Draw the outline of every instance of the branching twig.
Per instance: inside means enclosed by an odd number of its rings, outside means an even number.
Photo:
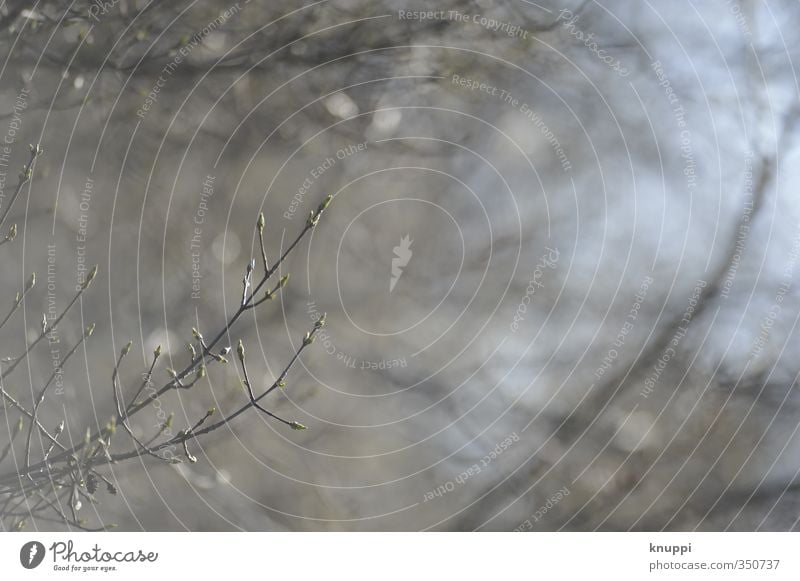
[[[123,412],[123,408],[121,400],[121,389],[118,385],[118,380],[119,368],[123,359],[129,352],[133,342],[128,342],[125,347],[121,350],[120,354],[112,373],[112,389],[115,408],[117,414],[116,418],[130,437],[139,448],[141,452],[149,455],[164,461],[170,461],[160,456],[151,450],[137,438],[128,424],[126,416]]]
[[[58,367],[54,369],[50,376],[40,391],[34,403],[32,414],[32,420],[29,425],[26,442],[25,455],[25,465],[30,464],[30,452],[33,430],[37,422],[37,415],[40,405],[44,402],[47,390],[57,376],[62,370],[66,363],[87,338],[91,336],[94,330],[94,324],[91,324],[85,331],[81,338],[72,348],[59,363]],[[55,443],[51,442],[50,451]]]
[[[51,324],[44,324],[40,334],[28,345],[23,354],[15,358],[11,358],[11,365],[0,376],[0,378],[5,378],[12,373],[19,363],[25,360],[30,354],[37,344],[55,329],[90,285],[97,273],[97,266],[94,266],[83,283],[80,288],[64,310]]]
[[[188,461],[197,462],[188,447],[190,441],[225,426],[249,409],[254,408],[296,430],[306,429],[300,422],[285,420],[259,403],[275,389],[284,387],[287,375],[305,349],[312,344],[316,333],[324,325],[324,315],[303,338],[302,342],[277,379],[261,393],[257,394],[245,364],[244,345],[239,340],[237,352],[248,396],[247,403],[216,422],[208,423],[217,410],[213,408],[191,426],[174,436],[169,433],[174,417],[173,413],[145,443],[134,433],[128,420],[170,390],[190,388],[206,376],[206,366],[213,362],[225,364],[231,347],[218,348],[220,343],[245,312],[274,297],[288,283],[289,275],[285,274],[268,290],[267,285],[287,257],[317,224],[333,198],[329,195],[311,214],[298,234],[270,268],[264,241],[265,218],[261,213],[256,226],[263,270],[261,277],[255,281],[256,260],[249,261],[244,272],[241,302],[222,329],[208,342],[196,328],[192,329],[194,341],[189,344],[190,361],[181,371],[167,370],[171,379],[140,402],[141,394],[151,385],[161,351],[160,346],[155,350],[153,360],[133,396],[126,404],[120,378],[120,365],[132,347],[130,342],[121,351],[112,372],[111,383],[115,414],[106,426],[93,432],[87,428],[85,438],[68,448],[57,440],[66,426],[63,419],[52,435],[39,421],[39,411],[54,380],[65,364],[91,334],[93,327],[88,328],[81,339],[72,347],[35,396],[31,411],[5,389],[2,383],[48,334],[52,332],[77,302],[96,276],[97,266],[92,269],[74,297],[50,325],[44,318],[41,331],[20,356],[5,360],[7,367],[0,370],[0,393],[4,402],[21,414],[17,430],[0,455],[0,463],[10,454],[15,439],[24,427],[25,419],[29,420],[23,467],[0,476],[0,526],[6,528],[5,518],[12,528],[21,528],[26,523],[24,517],[59,522],[84,530],[90,530],[78,516],[83,501],[96,503],[95,494],[99,480],[104,480],[109,494],[117,494],[115,485],[96,470],[99,466],[148,455],[167,462],[180,462],[178,458],[167,458],[158,453],[170,446],[181,445]],[[132,451],[112,454],[110,448],[117,424],[121,425],[136,447]],[[31,444],[35,428],[49,444],[40,461],[31,463]],[[11,198],[11,204],[30,178],[32,162],[42,149],[38,147],[31,147],[32,161],[23,168],[17,190]],[[0,329],[6,324],[36,282],[33,275],[22,293],[18,293],[12,309],[0,323]],[[18,230],[13,225],[2,243],[13,240]],[[20,509],[30,497],[35,499],[24,514]],[[10,210],[10,203],[0,218],[0,225]],[[69,506],[67,513],[59,507],[65,502]],[[168,439],[158,442],[166,433]]]

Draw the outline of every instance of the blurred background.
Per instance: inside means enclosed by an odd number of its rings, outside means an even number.
[[[1,247],[3,300],[8,304],[33,271],[40,281],[0,337],[0,355],[16,355],[51,307],[65,308],[92,263],[100,265],[97,280],[58,329],[58,343],[41,347],[3,385],[27,403],[89,322],[97,331],[68,363],[40,415],[48,426],[65,420],[64,439],[75,442],[114,415],[110,376],[119,351],[130,339],[134,346],[121,374],[124,393],[134,392],[158,344],[164,347],[155,382],[188,363],[192,326],[212,337],[238,307],[245,265],[259,254],[255,219],[263,210],[270,261],[286,249],[326,194],[335,199],[318,226],[280,266],[292,278],[280,297],[238,320],[222,343],[245,342],[252,381],[262,389],[275,380],[321,312],[328,323],[288,377],[286,387],[263,401],[271,411],[309,426],[297,432],[253,410],[189,446],[199,462],[168,465],[147,456],[101,469],[120,491],[82,509],[89,522],[143,530],[792,530],[800,519],[796,324],[800,291],[795,273],[800,241],[797,163],[797,4],[778,0],[765,2],[473,1],[327,0],[311,3],[125,0],[58,2],[6,0],[0,7],[1,210],[8,203],[30,143],[43,145],[31,178],[2,227],[18,223],[18,239]],[[165,396],[130,421],[136,434],[148,439],[167,413],[175,413],[175,431],[191,426],[212,406],[231,411],[248,400],[238,368],[218,364],[191,390]],[[18,416],[7,406],[0,428],[0,447],[7,443]],[[18,445],[1,466],[4,474],[21,461]],[[131,450],[130,440],[118,431],[111,451]],[[31,526],[48,531],[61,525],[34,521]],[[34,438],[34,457],[47,446]]]

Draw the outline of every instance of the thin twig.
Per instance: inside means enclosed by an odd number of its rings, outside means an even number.
[[[1,228],[13,205],[25,184],[28,183],[32,175],[32,166],[37,156],[44,152],[39,144],[30,146],[30,160],[23,168],[18,177],[18,182],[13,194],[10,198],[8,204],[0,217],[0,226]]]
[[[11,309],[5,317],[0,323],[0,330],[4,326],[21,305],[24,298],[32,289],[35,285],[36,278],[35,273],[31,275],[22,292],[17,294],[13,305]]]
[[[35,401],[32,413],[33,417],[29,425],[26,442],[25,453],[25,465],[30,464],[30,451],[34,426],[36,425],[37,415],[40,406],[44,401],[48,389],[58,374],[63,371],[63,367],[71,357],[87,338],[91,336],[95,328],[94,324],[90,324],[86,329],[80,340],[71,349],[59,363],[58,367],[54,369],[50,376],[40,391]]]
[[[0,454],[0,463],[6,458],[10,451],[16,438],[22,430],[24,422],[22,417],[20,417],[13,433],[8,443]]]
[[[119,368],[124,357],[129,353],[132,343],[128,342],[125,347],[121,350],[120,354],[112,373],[112,389],[115,408],[117,414],[117,418],[122,425],[124,429],[142,452],[161,460],[169,462],[169,460],[160,456],[149,449],[146,445],[141,442],[131,429],[123,412],[123,408],[121,404],[121,388],[118,387],[118,378]]]
[[[244,378],[244,385],[246,386],[250,402],[251,405],[265,414],[289,426],[294,428],[299,425],[297,422],[287,420],[278,416],[277,415],[261,406],[256,400],[249,377],[245,361],[245,356],[243,344],[240,338],[238,345],[238,355]]]
[[[155,366],[162,352],[162,348],[159,344],[152,355],[154,355],[153,360],[148,371],[145,375],[141,384],[135,395],[131,398],[131,402],[126,411],[126,416],[131,406],[136,402],[136,401],[144,389],[150,384]]]
[[[0,378],[5,378],[13,372],[17,365],[28,357],[33,348],[50,333],[52,332],[68,313],[83,293],[89,287],[97,272],[97,266],[94,266],[81,287],[61,314],[55,320],[52,324],[44,325],[41,332],[34,341],[30,343],[22,355],[11,359],[12,363],[9,366],[6,371],[0,374]]]

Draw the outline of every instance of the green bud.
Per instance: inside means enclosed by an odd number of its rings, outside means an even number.
[[[90,271],[81,287],[82,291],[88,288],[94,279],[96,275],[98,270],[98,265],[94,265]]]
[[[329,194],[318,207],[318,212],[320,213],[328,208],[332,201],[333,197],[333,196]]]

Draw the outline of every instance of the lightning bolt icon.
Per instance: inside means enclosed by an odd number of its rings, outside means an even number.
[[[33,544],[30,549],[28,561],[28,565],[32,564],[34,559],[38,552],[38,546],[35,544]]]

